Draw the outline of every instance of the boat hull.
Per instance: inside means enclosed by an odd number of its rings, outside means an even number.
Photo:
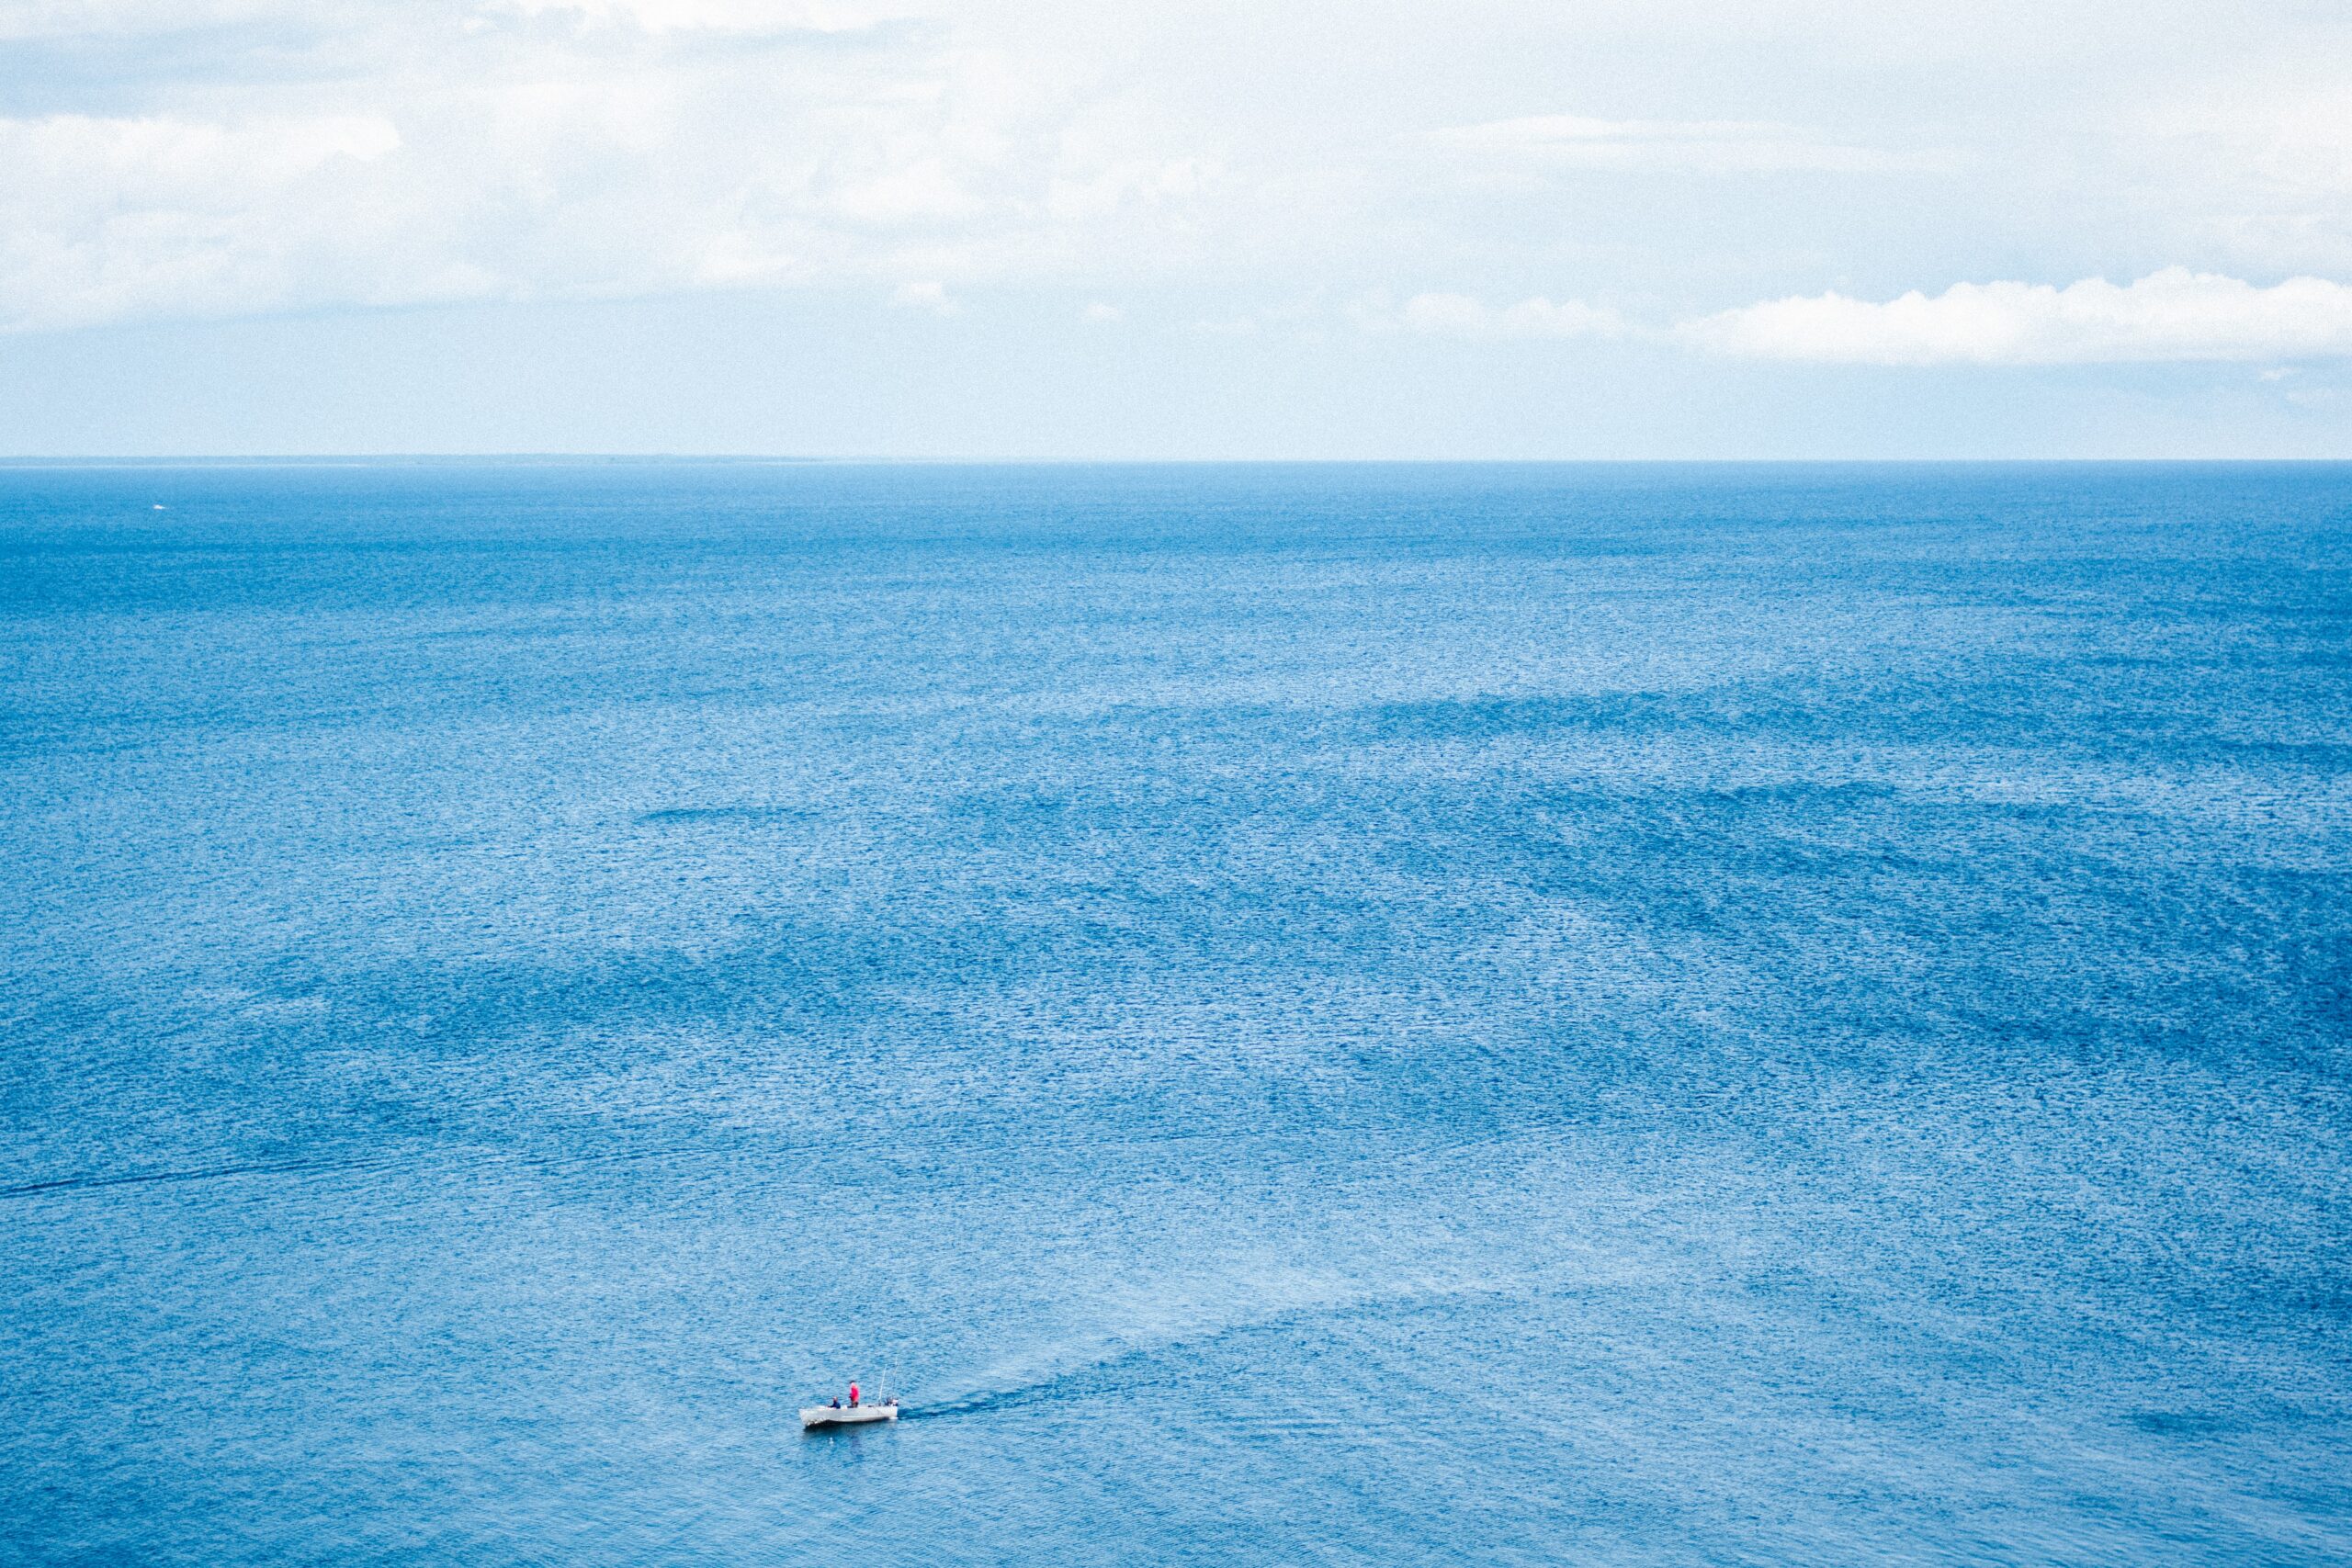
[[[899,1412],[896,1405],[861,1405],[854,1407],[817,1406],[801,1409],[800,1416],[804,1430],[812,1430],[829,1427],[852,1426],[896,1420]]]

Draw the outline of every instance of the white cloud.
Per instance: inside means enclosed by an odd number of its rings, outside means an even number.
[[[0,39],[16,39],[66,37],[119,36],[171,29],[190,29],[237,24],[287,14],[285,0],[12,0],[0,7]]]
[[[1081,319],[1090,323],[1103,324],[1116,323],[1123,319],[1124,312],[1117,307],[1103,301],[1095,301],[1088,304],[1081,312]]]
[[[2298,277],[2266,288],[2231,277],[2173,266],[2123,286],[2093,277],[2061,288],[2008,281],[1957,285],[1932,298],[1917,291],[1880,304],[1833,293],[1767,301],[1684,323],[1678,331],[1686,341],[1722,352],[1759,358],[1895,365],[2045,365],[2076,363],[2295,359],[2352,355],[2352,288],[2317,277]]]
[[[935,280],[903,283],[893,291],[890,301],[898,307],[920,310],[944,317],[956,314],[960,307],[948,294],[944,284]]]
[[[1435,143],[1457,154],[1547,168],[1666,171],[1726,175],[1812,171],[1855,173],[1920,168],[1934,160],[1838,141],[1802,128],[1770,121],[1610,119],[1549,114],[1455,127],[1432,133]]]
[[[2337,275],[2352,270],[2352,92],[2338,71],[2324,70],[2315,83],[2301,72],[2265,72],[2256,79],[2201,83],[2199,90],[2144,106],[2123,119],[2119,142],[2128,160],[2130,187],[2164,192],[2167,202],[2199,214],[2194,237],[2239,266],[2276,273],[2305,270]]]
[[[109,118],[66,115],[0,123],[0,328],[63,327],[146,313],[201,314],[302,299],[322,271],[333,275],[332,291],[348,299],[375,298],[401,268],[402,239],[365,206],[334,216],[354,188],[368,189],[403,145],[396,125],[379,115],[270,117],[230,125],[164,117]],[[399,298],[417,299],[467,291],[460,274],[445,264],[416,270],[391,288]]]
[[[741,34],[770,34],[803,31],[828,33],[854,31],[905,13],[886,8],[805,0],[504,0],[495,7],[526,16],[567,15],[591,26],[627,26],[654,34],[680,31],[707,31]]]
[[[1513,279],[1569,276],[1589,299],[1756,299],[1785,276],[1991,276],[1989,257],[2028,257],[2036,276],[2078,276],[2114,256],[2182,256],[2234,275],[2352,276],[2352,142],[2332,61],[2352,45],[2352,19],[2294,21],[2267,0],[2193,65],[2154,41],[2199,14],[2192,0],[2089,0],[2061,17],[2001,0],[1997,26],[1930,0],[1770,0],[1730,12],[1716,0],[1483,0],[1379,7],[1337,28],[1329,10],[1181,0],[1150,8],[1043,0],[0,0],[0,329],[436,301],[603,298],[685,290],[830,287],[874,301],[913,278],[961,299],[1010,284],[1065,320],[1096,298],[1143,308],[1144,289],[1177,290],[1165,319],[1244,318],[1278,331],[1269,302],[1442,276],[1465,292],[1383,307],[1367,326],[1481,338],[1602,336],[1633,330],[1598,308],[1503,292]],[[1704,176],[1707,182],[1556,178],[1593,170]],[[1560,104],[1613,107],[1611,117],[1506,112]],[[2267,93],[2293,60],[2311,62],[2296,93]],[[1878,175],[1935,168],[1933,189]],[[1762,321],[1713,329],[1745,343]]]
[[[507,0],[368,13],[200,0],[203,25],[301,46],[252,45],[262,71],[221,82],[137,78],[113,63],[175,55],[170,10],[127,4],[117,36],[90,7],[63,4],[12,20],[87,55],[95,98],[148,97],[135,108],[0,118],[0,331],[59,330],[115,321],[437,301],[603,298],[700,288],[927,282],[942,292],[1005,278],[1077,280],[1175,265],[1198,230],[1191,215],[1217,186],[1217,163],[1102,78],[1104,62],[1047,41],[1017,52],[935,25],[857,31],[882,8],[792,0]]]
[[[1575,299],[1557,300],[1533,296],[1507,306],[1491,307],[1474,295],[1431,292],[1415,295],[1395,309],[1377,296],[1360,300],[1350,310],[1359,325],[1372,331],[1404,331],[1421,334],[1478,338],[1611,338],[1625,336],[1631,329],[1616,312]]]

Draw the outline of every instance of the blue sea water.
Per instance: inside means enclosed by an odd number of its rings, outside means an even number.
[[[2352,1555],[2352,467],[937,468],[554,464],[0,469],[0,1562],[51,1564],[2324,1563]],[[804,1438],[793,1413],[857,1380],[908,1402],[898,1426]]]

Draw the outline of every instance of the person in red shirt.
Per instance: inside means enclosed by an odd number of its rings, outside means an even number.
[[[860,1394],[858,1385],[854,1382],[850,1386],[850,1404],[851,1408],[856,1408],[859,1404]]]

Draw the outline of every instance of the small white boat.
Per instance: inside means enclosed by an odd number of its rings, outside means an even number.
[[[827,1405],[803,1408],[800,1412],[804,1431],[834,1426],[847,1426],[897,1420],[900,1409],[895,1402],[885,1404],[864,1404],[854,1406]]]

